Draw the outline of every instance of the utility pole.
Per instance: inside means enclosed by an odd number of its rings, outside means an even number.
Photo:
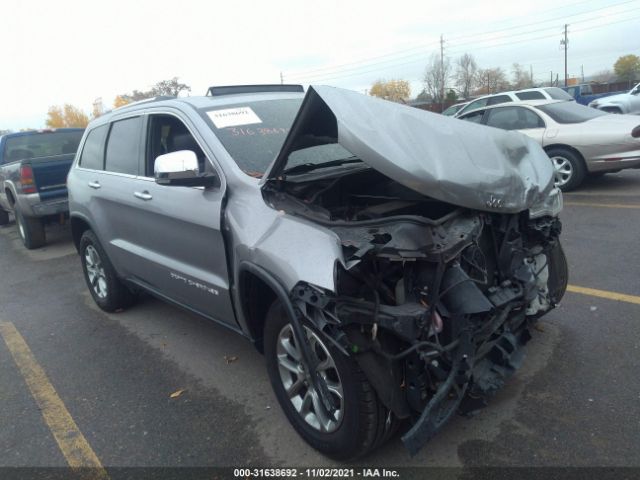
[[[564,24],[564,37],[560,42],[561,45],[564,49],[564,65],[565,75],[564,86],[566,87],[568,84],[567,63],[568,38],[567,37],[568,33],[567,28],[568,30],[568,24]]]
[[[533,75],[532,65],[530,63],[530,87],[532,87],[534,86]]]
[[[444,109],[444,90],[445,86],[444,85],[445,81],[444,68],[444,43],[443,36],[441,33],[440,40],[440,52],[441,56],[440,61],[440,70],[441,90],[440,95],[441,93],[441,103],[440,108],[441,113]]]
[[[550,81],[549,86],[553,86],[553,73],[554,72],[550,71]]]
[[[282,85],[283,83],[283,73],[281,70],[280,75],[280,81]]]
[[[584,67],[585,66],[581,65],[581,83],[584,83]]]
[[[490,74],[488,70],[487,73],[487,94],[490,94]]]

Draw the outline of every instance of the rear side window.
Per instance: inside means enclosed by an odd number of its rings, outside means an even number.
[[[138,175],[138,170],[140,150],[142,121],[142,117],[135,117],[128,119],[117,121],[112,124],[108,139],[105,162],[105,170],[112,172],[134,175]]]
[[[536,128],[543,128],[545,125],[541,118],[533,112],[525,108],[519,107],[506,107],[493,109],[489,113],[489,117],[486,125],[507,130],[518,130]]]
[[[104,144],[109,125],[103,125],[93,129],[89,132],[85,141],[79,162],[80,167],[90,169],[99,170],[103,170],[104,166]]]
[[[512,102],[512,98],[507,95],[498,95],[496,96],[490,97],[487,101],[487,106],[499,104],[503,103]]]
[[[545,95],[538,91],[528,91],[524,92],[516,93],[516,96],[521,100],[532,100],[545,99]]]

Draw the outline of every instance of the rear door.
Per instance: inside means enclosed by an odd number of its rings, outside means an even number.
[[[135,240],[138,235],[137,216],[134,212],[139,204],[133,193],[137,190],[140,159],[143,148],[142,144],[143,116],[138,115],[116,120],[109,124],[98,127],[89,133],[79,162],[78,176],[84,184],[82,190],[88,192],[89,200],[79,201],[89,206],[88,215],[101,243],[115,268],[122,277],[131,277],[142,267]]]

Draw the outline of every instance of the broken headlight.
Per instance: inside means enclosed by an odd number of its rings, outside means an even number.
[[[563,200],[562,193],[559,188],[555,187],[553,189],[545,200],[532,206],[529,211],[529,218],[533,219],[548,215],[551,216],[557,216],[563,208]]]

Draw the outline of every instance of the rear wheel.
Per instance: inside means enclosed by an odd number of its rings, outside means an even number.
[[[571,150],[564,148],[553,148],[546,151],[551,160],[555,170],[555,185],[563,191],[569,191],[578,187],[583,181],[586,175],[586,168],[581,157]]]
[[[98,241],[96,236],[90,229],[83,233],[80,242],[79,251],[85,279],[87,285],[94,300],[99,307],[107,312],[111,312],[129,307],[135,300],[135,296],[119,279],[105,252]]]
[[[46,239],[44,225],[41,218],[31,217],[25,217],[17,207],[14,211],[19,234],[24,246],[28,249],[34,249],[42,247],[46,243]]]
[[[319,361],[318,370],[336,409],[332,419],[320,406],[321,396],[312,385],[301,359],[301,352],[297,345],[291,324],[280,302],[276,300],[267,314],[264,335],[264,345],[267,368],[272,386],[282,409],[294,428],[307,443],[327,456],[342,460],[358,457],[381,445],[395,429],[396,422],[391,413],[382,405],[373,389],[355,360],[343,354],[324,338],[323,334],[310,325],[304,325],[305,334]]]
[[[9,214],[1,208],[0,209],[0,226],[5,225],[9,223]]]

